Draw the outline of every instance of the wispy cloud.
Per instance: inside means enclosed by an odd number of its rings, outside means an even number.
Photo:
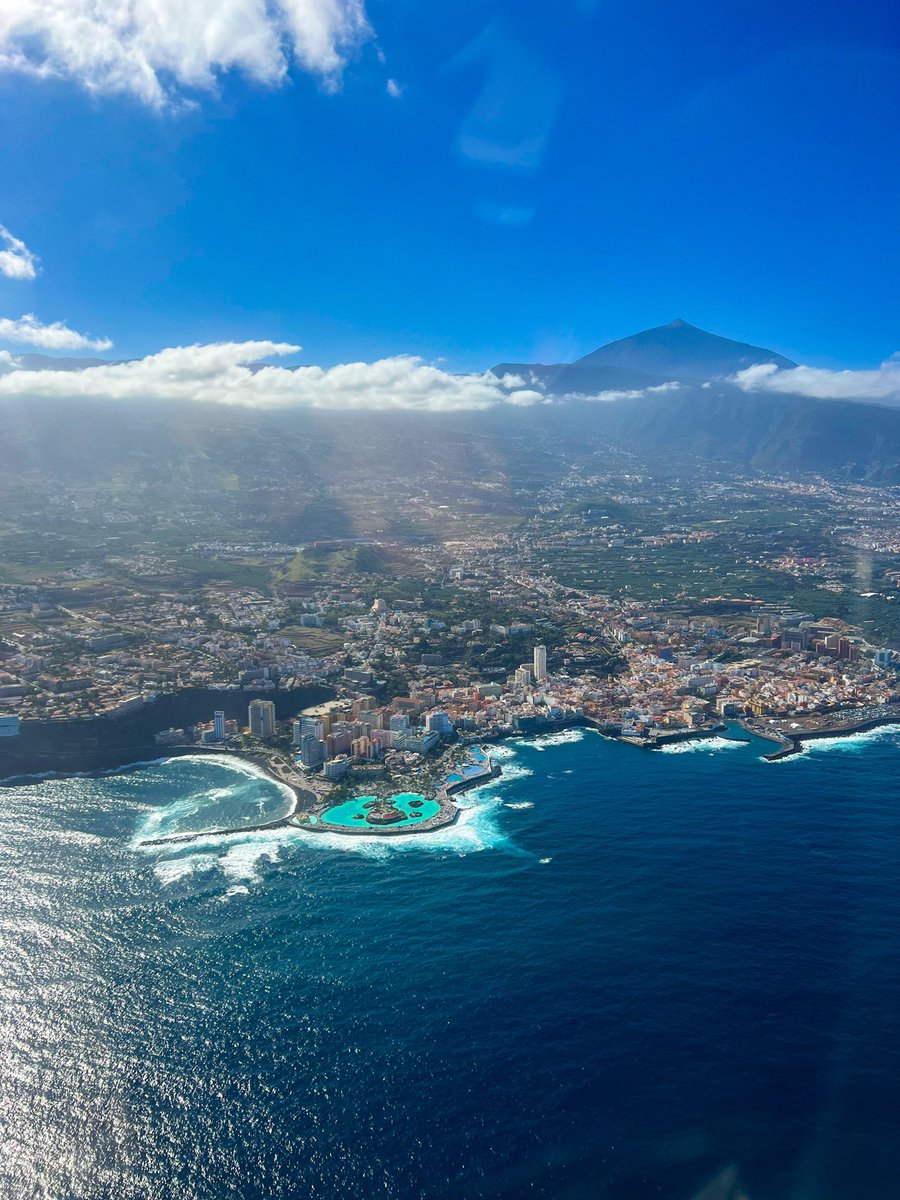
[[[577,393],[569,393],[563,398],[569,400],[576,400],[605,403],[644,399],[672,393],[681,389],[683,385],[676,381],[669,381],[661,384],[649,386],[641,389],[615,390],[607,390],[591,394]]]
[[[0,274],[12,279],[23,280],[30,280],[36,278],[38,267],[38,260],[22,240],[13,236],[5,226],[0,225]],[[0,14],[0,27],[3,19]]]
[[[94,338],[74,331],[62,322],[57,322],[47,325],[40,322],[34,314],[26,314],[17,319],[0,318],[0,340],[17,344],[29,345],[49,350],[89,350],[104,351],[111,348],[112,342],[106,338]]]
[[[894,356],[876,369],[864,370],[833,370],[804,366],[788,369],[780,369],[773,364],[759,364],[738,373],[733,381],[747,392],[763,391],[806,396],[821,399],[844,400],[888,404],[900,404],[900,357]]]
[[[403,87],[395,79],[389,78],[387,81],[386,88],[387,94],[393,98],[399,98],[403,93]]]
[[[264,358],[294,353],[300,348],[284,343],[256,341],[171,348],[138,360],[92,367],[72,372],[53,370],[12,370],[0,376],[0,397],[91,399],[127,402],[193,402],[271,408],[316,408],[336,410],[414,410],[447,412],[486,409],[500,404],[531,405],[545,402],[544,394],[513,379],[501,380],[490,374],[453,375],[413,357],[396,357],[369,363],[348,363],[329,368],[306,366],[295,369],[257,364]]]
[[[213,89],[220,73],[235,70],[264,85],[277,85],[285,79],[292,63],[319,76],[329,89],[337,86],[349,52],[371,35],[363,0],[188,0],[121,0],[104,3],[91,0],[7,0],[0,8],[0,68],[24,71],[37,76],[71,78],[93,93],[128,93],[152,107],[163,108],[186,91]]]

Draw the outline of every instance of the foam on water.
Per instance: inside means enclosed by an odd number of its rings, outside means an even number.
[[[501,744],[499,745],[492,745],[489,750],[489,755],[492,761],[500,763],[514,759],[516,756],[516,750],[510,745]]]
[[[265,830],[201,837],[189,842],[136,847],[144,853],[155,858],[154,873],[165,887],[214,870],[235,885],[260,882],[260,868],[263,864],[277,862],[287,848],[306,836],[297,828],[286,826],[275,830]]]
[[[276,781],[250,762],[230,755],[187,755],[162,761],[153,766],[171,778],[173,785],[198,766],[224,768],[233,779],[233,783],[217,784],[201,791],[193,791],[160,808],[150,809],[136,829],[132,845],[133,850],[139,848],[141,843],[151,839],[189,832],[204,832],[184,828],[182,823],[209,810],[209,825],[216,829],[228,824],[250,824],[255,820],[278,819],[278,810],[267,812],[267,796],[271,797],[273,787],[283,798],[285,815],[293,809],[295,797],[290,787]],[[245,805],[253,804],[255,811],[242,816],[240,822],[230,820],[220,810],[232,797]],[[246,795],[248,783],[266,785],[257,795]]]
[[[706,752],[714,752],[723,750],[745,748],[748,743],[744,741],[717,736],[713,737],[692,739],[661,746],[657,752],[665,754],[681,754],[701,751]]]
[[[860,752],[868,745],[879,742],[891,743],[895,742],[900,731],[900,723],[878,727],[871,730],[846,735],[809,740],[802,743],[803,754],[836,751]],[[796,755],[787,757],[783,762],[790,762],[800,757]]]
[[[527,740],[517,739],[516,744],[522,747],[541,751],[558,746],[576,744],[585,738],[586,732],[582,727],[562,730],[556,733],[541,736]]]

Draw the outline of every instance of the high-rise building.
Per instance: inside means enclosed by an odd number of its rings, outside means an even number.
[[[319,718],[313,717],[303,717],[300,722],[301,728],[301,738],[307,734],[311,734],[320,740],[325,736],[324,724]]]
[[[543,681],[547,676],[547,653],[546,646],[542,645],[538,645],[534,647],[533,670],[534,676],[537,682]]]
[[[524,664],[515,670],[515,676],[514,680],[516,689],[521,690],[527,689],[531,685],[532,679],[532,674],[531,669],[528,665]]]
[[[301,737],[300,754],[302,765],[309,769],[313,768],[321,764],[325,757],[325,744],[310,733],[306,733]]]
[[[251,701],[248,710],[248,722],[251,736],[261,739],[271,738],[274,734],[276,726],[275,706],[273,701],[259,699]]]
[[[426,719],[426,727],[429,732],[434,731],[438,732],[442,736],[449,736],[453,731],[453,725],[447,713],[443,711],[437,711],[429,714]]]
[[[225,714],[223,710],[216,710],[214,713],[214,740],[220,742],[225,740]]]

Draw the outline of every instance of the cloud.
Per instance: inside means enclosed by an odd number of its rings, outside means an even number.
[[[317,408],[333,410],[414,410],[447,412],[483,409],[501,404],[530,405],[546,402],[542,392],[518,386],[519,381],[503,381],[490,374],[452,375],[413,357],[400,356],[369,363],[350,363],[328,368],[305,366],[294,369],[259,364],[259,359],[295,353],[300,347],[266,341],[174,347],[138,360],[94,366],[74,371],[44,370],[12,370],[0,376],[0,397],[11,397],[134,402],[192,402],[270,408]]]
[[[615,402],[627,400],[638,400],[671,393],[681,389],[682,384],[676,381],[670,381],[665,383],[651,386],[641,389],[619,390],[607,390],[592,394],[574,393],[566,394],[563,398],[567,400],[572,400],[596,402]]]
[[[92,338],[72,330],[62,322],[55,322],[49,325],[41,324],[34,314],[25,314],[20,319],[0,318],[0,340],[20,344],[25,344],[52,350],[94,350],[101,351],[110,349],[113,343],[108,338]]]
[[[4,226],[0,224],[0,270],[0,274],[12,279],[29,280],[36,278],[38,261],[36,257],[28,248],[23,241],[13,236]],[[0,15],[0,26],[3,20]]]
[[[775,364],[758,364],[736,374],[732,380],[747,392],[764,391],[806,396],[819,399],[846,400],[874,403],[900,404],[900,357],[894,356],[876,369],[862,370],[831,370],[806,366],[780,370]]]
[[[163,108],[186,90],[213,90],[220,73],[235,70],[268,87],[283,83],[292,62],[321,78],[329,89],[337,86],[349,52],[371,35],[362,0],[111,0],[7,0],[0,8],[0,69],[25,71],[36,76],[71,78],[93,93],[126,93],[155,108]]]
[[[403,92],[403,87],[394,79],[391,78],[387,80],[386,89],[388,95],[394,98],[399,98]]]

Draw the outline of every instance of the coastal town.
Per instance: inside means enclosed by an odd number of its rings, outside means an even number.
[[[548,554],[546,524],[539,532],[515,538],[478,534],[411,553],[415,572],[398,578],[350,568],[345,578],[252,586],[216,581],[201,587],[142,589],[90,578],[0,585],[0,755],[27,746],[30,728],[73,727],[88,719],[107,721],[100,731],[140,718],[146,728],[168,699],[187,691],[204,699],[183,723],[153,727],[152,737],[161,754],[196,746],[278,750],[304,780],[317,779],[328,788],[433,786],[446,747],[588,723],[604,734],[650,748],[674,737],[704,736],[734,719],[784,745],[792,736],[891,716],[900,691],[900,656],[845,620],[755,596],[649,599],[574,586],[539,558]],[[304,547],[215,543],[196,547],[223,574],[251,548],[278,563],[304,552]],[[620,552],[628,531],[605,522],[595,559]],[[360,541],[309,546],[306,553],[342,554],[359,564]],[[703,549],[702,529],[668,532],[664,543]],[[317,706],[293,704],[312,686],[328,699]],[[810,569],[803,556],[787,556],[780,569]],[[576,541],[599,540],[581,518]]]

